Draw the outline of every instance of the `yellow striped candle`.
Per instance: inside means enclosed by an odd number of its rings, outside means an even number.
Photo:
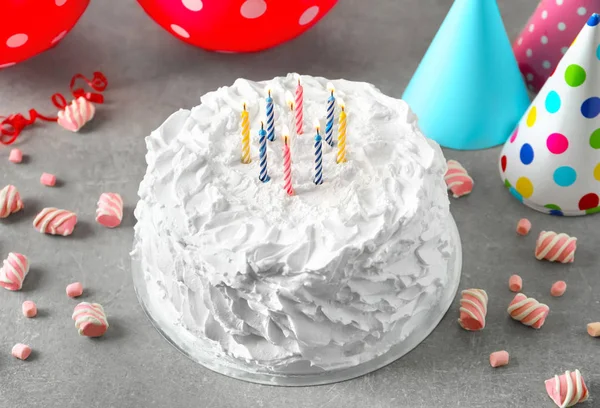
[[[248,165],[251,161],[250,148],[250,132],[249,117],[249,113],[246,108],[246,102],[243,105],[243,110],[241,115],[242,121],[242,155],[241,162]]]
[[[345,105],[341,100],[340,103],[341,111],[339,116],[338,139],[338,149],[336,163],[343,163],[347,161],[346,156],[346,141],[347,119],[347,115],[345,111]]]

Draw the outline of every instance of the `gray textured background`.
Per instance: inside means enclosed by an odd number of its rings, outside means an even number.
[[[177,108],[194,106],[203,93],[242,77],[265,79],[292,71],[372,82],[389,95],[399,97],[449,8],[451,0],[343,0],[316,28],[294,41],[268,52],[250,55],[228,55],[203,52],[179,42],[153,23],[134,1],[94,0],[78,26],[56,49],[0,73],[0,113],[22,112],[29,108],[50,109],[49,95],[65,88],[72,74],[100,69],[109,77],[108,103],[98,108],[97,118],[80,134],[71,134],[50,123],[27,129],[18,145],[28,157],[26,164],[14,165],[7,161],[9,148],[0,149],[0,184],[16,184],[25,200],[27,210],[0,222],[0,254],[3,259],[10,250],[28,254],[33,265],[22,292],[0,291],[0,408],[128,407],[163,408],[212,407],[334,407],[357,408],[402,407],[553,407],[544,390],[543,381],[562,370],[581,368],[593,396],[600,392],[600,374],[597,370],[600,343],[586,334],[585,323],[600,319],[600,275],[598,271],[597,216],[562,220],[533,212],[517,202],[503,189],[496,167],[498,149],[467,153],[446,151],[447,157],[458,159],[469,169],[477,184],[472,196],[451,202],[464,244],[464,265],[461,287],[484,287],[490,294],[488,325],[481,333],[467,333],[457,326],[457,301],[435,332],[408,356],[368,376],[334,385],[311,388],[273,388],[245,383],[214,374],[189,360],[165,342],[148,321],[137,302],[130,277],[129,256],[137,187],[145,170],[143,138]],[[86,286],[85,300],[104,304],[111,326],[102,340],[79,338],[70,317],[75,301],[65,297],[64,286],[77,279]],[[540,332],[511,321],[504,310],[513,296],[507,289],[508,276],[518,272],[525,280],[524,292],[549,304],[552,313]],[[532,255],[536,233],[541,229],[560,230],[580,237],[576,261],[571,267],[537,262]],[[72,238],[54,238],[36,233],[30,225],[34,216],[45,205],[77,210],[81,220]],[[94,223],[95,202],[102,191],[121,192],[127,206],[122,228],[108,231]],[[511,39],[515,36],[535,6],[535,1],[499,1]],[[493,371],[487,361],[490,351],[508,349],[512,358],[510,366]],[[10,357],[10,349],[15,342],[29,343],[36,352],[26,363]],[[514,232],[516,221],[523,215],[532,219],[534,235],[518,239]],[[41,310],[37,319],[25,319],[19,310],[22,300],[35,300]],[[556,279],[565,279],[569,286],[564,298],[550,299],[549,288]],[[59,188],[45,188],[37,182],[42,171],[55,173],[62,183]],[[599,406],[592,401],[581,406]]]

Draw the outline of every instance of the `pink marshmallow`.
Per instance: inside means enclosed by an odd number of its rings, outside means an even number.
[[[503,351],[497,351],[490,354],[490,363],[491,367],[495,368],[507,365],[509,362],[509,354],[507,351],[501,350]]]
[[[77,132],[88,122],[94,117],[95,111],[95,106],[83,96],[81,96],[74,100],[62,110],[58,112],[58,116],[57,123],[64,128],[73,132]]]
[[[37,314],[37,308],[36,304],[32,301],[24,301],[22,305],[22,311],[24,316],[30,318],[34,318]]]
[[[72,317],[80,335],[90,337],[99,337],[105,334],[108,327],[107,318],[102,306],[96,303],[91,304],[86,302],[82,302],[75,307]]]
[[[517,234],[524,236],[528,234],[532,226],[531,222],[528,219],[524,218],[519,220],[516,230]]]
[[[567,371],[561,375],[556,375],[552,378],[545,381],[546,390],[549,396],[555,403],[558,407],[571,407],[577,404],[577,403],[586,401],[589,395],[587,387],[579,370],[575,370],[574,372]]]
[[[109,228],[114,228],[120,225],[123,215],[123,201],[120,195],[115,193],[102,193],[97,204],[98,206],[96,212],[96,220],[99,224]]]
[[[48,173],[43,173],[41,176],[40,180],[41,184],[52,187],[55,186],[56,182],[56,176],[52,174]]]
[[[83,287],[81,283],[79,282],[69,284],[66,288],[66,292],[68,297],[73,298],[80,297],[83,293]]]
[[[33,222],[33,227],[41,233],[56,235],[68,236],[72,233],[77,223],[77,218],[76,214],[72,212],[51,207],[43,209],[36,217]]]
[[[552,286],[550,291],[551,295],[555,297],[559,297],[563,295],[565,293],[567,286],[566,282],[562,281],[556,281]]]
[[[458,321],[459,325],[464,329],[470,331],[477,331],[482,330],[485,326],[485,320],[487,312],[488,296],[485,290],[479,289],[468,289],[461,292],[460,309],[459,308],[460,314]]]
[[[520,292],[522,288],[522,278],[518,275],[512,275],[509,279],[509,289],[513,292]]]
[[[21,150],[17,148],[13,148],[15,149],[12,149],[9,155],[9,161],[15,163],[21,163],[23,155]]]
[[[12,355],[16,358],[20,359],[21,360],[26,360],[30,355],[32,351],[30,347],[26,345],[19,343],[15,345],[14,345],[12,349]]]
[[[471,193],[474,182],[462,165],[458,162],[454,160],[448,160],[447,164],[448,168],[444,178],[448,189],[452,192],[454,197],[458,198]]]
[[[549,306],[539,303],[535,298],[529,298],[522,293],[518,293],[510,304],[507,311],[514,320],[520,321],[524,325],[532,327],[539,330],[543,325],[550,311]]]
[[[594,323],[589,323],[587,326],[587,330],[588,334],[592,337],[600,337],[600,322],[592,322]]]
[[[23,282],[29,271],[29,262],[26,256],[18,253],[14,253],[10,252],[6,260],[4,260],[2,268],[0,268],[0,287],[3,287],[8,290],[13,291],[21,290]]]
[[[540,260],[545,259],[552,262],[569,263],[573,262],[577,244],[577,238],[568,235],[564,233],[556,233],[552,231],[541,231],[536,242],[535,255],[536,259]]]

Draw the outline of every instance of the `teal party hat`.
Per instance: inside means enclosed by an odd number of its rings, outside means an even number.
[[[423,133],[445,147],[463,150],[484,149],[504,143],[529,105],[529,97],[510,44],[497,4],[495,0],[455,0],[455,1],[404,93],[403,98],[417,115]]]

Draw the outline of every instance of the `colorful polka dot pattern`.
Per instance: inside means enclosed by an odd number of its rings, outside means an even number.
[[[600,128],[594,130],[591,135],[589,141],[591,147],[595,149],[600,149]]]
[[[562,187],[567,187],[573,184],[576,180],[577,174],[575,169],[569,166],[562,166],[557,168],[554,172],[553,177],[554,182],[558,185]]]
[[[576,87],[580,86],[585,82],[586,76],[586,72],[580,65],[576,64],[572,64],[567,67],[565,74],[565,81],[568,85],[572,87]]]
[[[600,114],[600,97],[593,96],[587,99],[582,103],[581,108],[581,113],[585,118],[589,119],[593,119]]]
[[[546,142],[547,147],[549,152],[553,153],[558,155],[564,153],[567,149],[569,145],[568,139],[562,134],[558,133],[554,133],[549,135]]]
[[[528,127],[532,127],[535,124],[537,116],[537,110],[536,106],[532,106],[527,115],[527,118],[526,122]]]
[[[594,169],[594,176],[595,180],[600,181],[600,162],[599,162]],[[505,169],[505,166],[504,167]]]
[[[600,198],[598,194],[594,193],[589,193],[582,197],[579,202],[579,209],[582,210],[587,210],[598,207],[600,204]]]
[[[557,66],[560,60],[574,40],[592,12],[600,10],[600,0],[571,0],[567,1],[547,0],[541,0],[539,5],[528,21],[514,43],[513,48],[519,67],[530,90],[537,93]],[[600,48],[597,53],[600,55]]]
[[[600,212],[600,121],[600,90],[596,87],[600,79],[600,16],[593,14],[578,37],[578,41],[567,52],[543,87],[507,141],[500,157],[500,170],[505,185],[518,200],[535,209],[557,216],[590,214]],[[555,37],[550,35],[546,41],[542,38],[541,42],[551,43]],[[566,23],[562,28],[558,31],[566,31],[570,24]],[[547,11],[545,20],[551,15]]]
[[[517,180],[516,185],[516,189],[523,198],[528,198],[532,195],[534,191],[534,187],[532,182],[526,177],[521,177]]]
[[[549,113],[556,113],[560,109],[561,103],[561,99],[557,92],[555,91],[550,91],[546,97],[545,101],[545,105],[546,109]]]
[[[534,153],[533,149],[531,145],[527,143],[526,143],[521,147],[520,154],[520,158],[522,163],[526,165],[528,165],[532,163],[534,158]]]

